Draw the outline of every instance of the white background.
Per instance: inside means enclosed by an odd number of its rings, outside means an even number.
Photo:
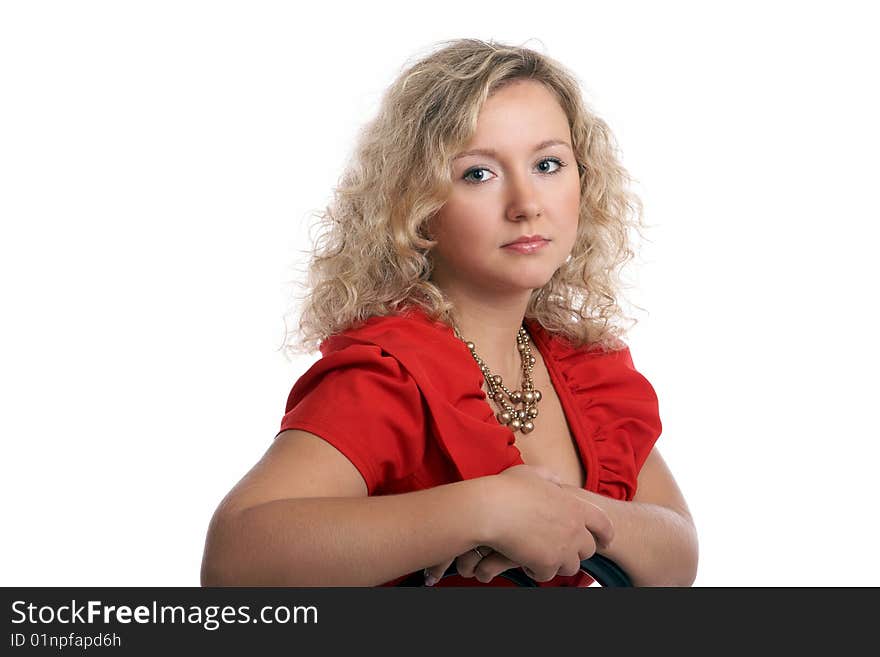
[[[684,491],[699,527],[701,556],[697,585],[880,585],[876,512],[878,323],[876,304],[878,129],[876,24],[860,3],[483,2],[472,3],[114,2],[4,3],[0,12],[0,279],[3,314],[0,345],[3,533],[0,581],[3,585],[196,585],[208,519],[221,498],[267,449],[278,428],[290,386],[318,355],[288,362],[280,351],[292,290],[306,248],[311,214],[326,206],[359,127],[373,115],[383,91],[405,65],[443,38],[474,37],[531,46],[563,62],[582,82],[585,98],[614,130],[652,226],[629,272],[638,323],[628,337],[635,363],[659,392],[664,430],[658,444]]]

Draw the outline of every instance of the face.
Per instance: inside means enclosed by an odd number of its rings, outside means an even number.
[[[464,286],[474,291],[497,293],[528,293],[546,284],[571,253],[576,236],[580,198],[580,182],[567,117],[551,91],[535,81],[515,81],[488,98],[479,113],[476,132],[469,144],[453,161],[451,192],[445,204],[429,223],[429,232],[438,243],[431,252],[435,263],[432,278],[439,286]],[[511,248],[506,245],[524,236],[540,236],[539,248]]]

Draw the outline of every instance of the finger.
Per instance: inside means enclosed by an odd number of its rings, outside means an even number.
[[[494,553],[492,549],[487,546],[478,546],[476,549],[472,549],[457,557],[456,562],[456,567],[460,576],[468,578],[474,577],[476,567],[483,559]],[[482,557],[477,553],[477,549],[484,555],[486,555],[486,557]]]
[[[557,574],[564,576],[574,576],[580,572],[580,561],[572,561],[567,563],[560,568]]]
[[[536,582],[544,582],[549,581],[555,577],[555,573],[548,572],[537,572],[523,566],[523,570],[527,576]]]
[[[480,561],[475,570],[475,576],[477,580],[483,583],[489,583],[496,577],[507,570],[518,567],[518,564],[512,561],[502,554],[494,551],[493,553]]]
[[[432,586],[441,579],[453,561],[452,558],[444,563],[432,566],[424,570],[425,582],[425,586]]]
[[[588,517],[586,525],[588,530],[592,533],[595,538],[597,545],[597,549],[607,549],[611,544],[614,538],[614,527],[612,522],[606,511],[594,503],[584,500],[588,506]]]
[[[607,549],[613,540],[614,536],[614,527],[612,522],[606,511],[600,506],[592,501],[593,494],[583,489],[567,484],[562,484],[562,487],[576,495],[586,504],[587,515],[585,525],[594,537],[597,545],[597,549]]]
[[[596,552],[596,543],[595,538],[588,530],[583,537],[583,542],[579,550],[579,559],[582,561],[591,558]]]

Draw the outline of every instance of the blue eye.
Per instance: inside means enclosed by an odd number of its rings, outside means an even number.
[[[551,175],[558,173],[562,168],[567,165],[557,158],[553,157],[549,157],[541,160],[537,165],[542,174]],[[485,167],[475,167],[468,170],[463,174],[462,179],[471,184],[479,184],[485,181],[485,178],[476,178],[478,179],[468,178],[473,174],[475,174],[490,171]],[[548,170],[542,169],[542,165],[547,164],[547,163],[556,165],[556,169]]]
[[[468,177],[476,173],[481,173],[489,170],[484,167],[477,167],[466,171],[462,178],[467,182],[474,184],[482,182],[482,178],[476,180],[470,179],[469,181]]]
[[[545,158],[539,162],[539,166],[545,163],[552,163],[557,165],[557,168],[551,171],[543,171],[543,173],[552,174],[558,173],[564,165],[561,161],[556,158]]]

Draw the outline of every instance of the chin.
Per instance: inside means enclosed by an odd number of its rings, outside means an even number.
[[[517,271],[509,272],[506,278],[517,283],[522,286],[532,289],[542,287],[549,282],[559,267],[558,263],[539,263],[535,262],[521,267]]]
[[[484,281],[485,285],[500,292],[523,291],[529,291],[543,287],[550,281],[561,263],[533,262],[531,263],[523,263],[517,267],[504,266],[493,270],[483,267],[470,269],[468,278],[472,280]]]
[[[543,275],[530,275],[513,278],[507,278],[505,282],[507,287],[530,291],[536,289],[544,287],[551,279],[553,272]]]

